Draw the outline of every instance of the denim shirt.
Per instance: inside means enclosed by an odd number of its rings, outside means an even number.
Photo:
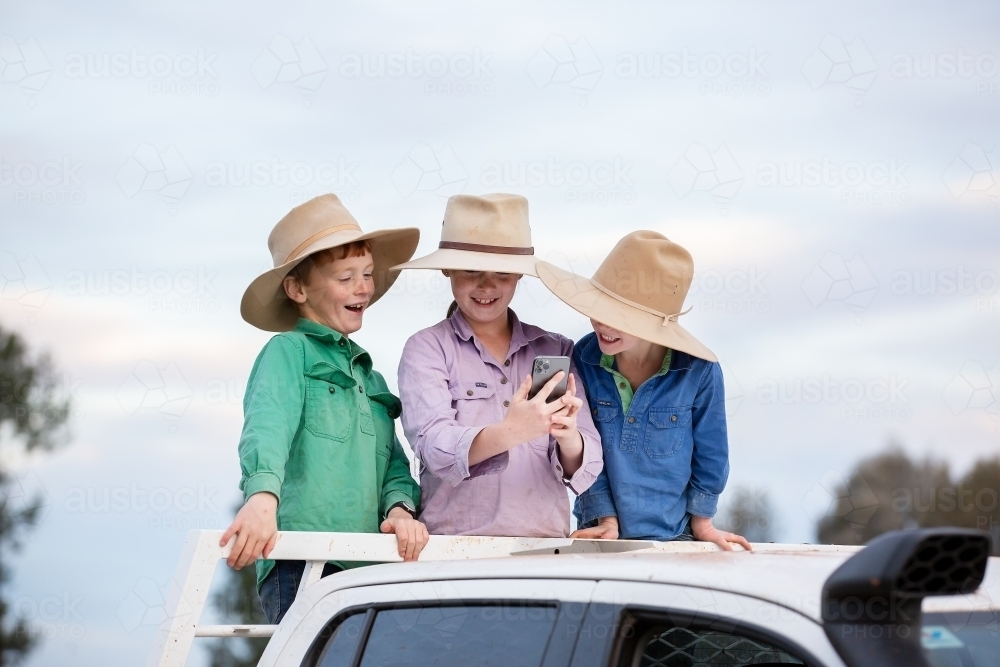
[[[573,359],[582,379],[591,411],[602,442],[605,467],[592,486],[578,497],[573,511],[581,527],[592,525],[603,516],[618,516],[620,538],[629,539],[673,540],[688,530],[689,515],[713,517],[729,473],[728,445],[722,372],[718,363],[709,362],[673,349],[669,369],[650,378],[637,389],[626,412],[623,406],[614,375],[601,365],[601,352],[594,332],[583,337],[574,348]]]

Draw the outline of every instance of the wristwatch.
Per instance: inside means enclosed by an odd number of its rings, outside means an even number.
[[[409,503],[404,501],[400,501],[395,503],[388,508],[385,513],[385,518],[387,518],[389,513],[393,509],[397,507],[403,508],[406,511],[412,516],[410,517],[416,518],[416,511],[413,506]]]

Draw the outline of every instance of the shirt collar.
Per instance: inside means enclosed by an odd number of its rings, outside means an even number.
[[[327,326],[305,318],[299,317],[294,330],[321,341],[336,350],[341,350],[352,359],[357,361],[368,374],[372,371],[372,362],[369,354],[362,348],[343,334]],[[342,340],[344,344],[340,345]]]
[[[537,327],[524,327],[514,311],[508,308],[508,314],[512,328],[511,349],[515,351],[532,341],[545,335],[545,332]],[[473,331],[460,309],[456,309],[450,320],[457,336],[463,340],[468,341],[473,337]]]
[[[654,377],[665,374],[669,369],[673,355],[673,350],[668,348],[658,372],[654,374]],[[615,359],[614,356],[601,353],[599,364],[602,367],[610,371],[616,370],[614,368]]]

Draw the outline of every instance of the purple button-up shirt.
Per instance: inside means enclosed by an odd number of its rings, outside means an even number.
[[[463,535],[561,537],[569,534],[569,501],[566,487],[579,494],[589,488],[603,468],[601,443],[576,368],[570,367],[577,381],[577,396],[585,402],[576,416],[584,444],[583,463],[568,480],[558,459],[555,437],[544,435],[470,467],[468,457],[473,438],[485,427],[502,421],[516,388],[530,372],[535,356],[572,356],[573,341],[520,321],[511,310],[512,338],[505,360],[497,360],[484,348],[459,310],[450,318],[411,336],[402,353],[398,376],[404,433],[422,464],[420,518],[432,534]]]

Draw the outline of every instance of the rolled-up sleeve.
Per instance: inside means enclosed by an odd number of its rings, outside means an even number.
[[[583,402],[577,417],[577,426],[583,440],[583,459],[580,468],[568,479],[564,477],[564,471],[556,455],[551,456],[553,472],[578,496],[589,489],[603,470],[603,456],[600,436],[593,422],[592,415],[582,381],[574,361],[571,361],[570,372],[575,377],[577,395]],[[562,342],[561,355],[573,358],[573,342],[565,338]]]
[[[303,352],[291,338],[279,335],[271,339],[259,355],[249,379],[244,401],[244,424],[238,448],[242,475],[240,486],[246,500],[255,493],[268,492],[279,498],[291,445],[300,423],[304,399],[305,385],[301,370],[303,366]]]
[[[574,512],[580,528],[585,528],[596,524],[598,519],[609,516],[618,516],[606,471],[602,471],[593,484],[577,498],[574,507]]]
[[[727,430],[725,408],[724,383],[720,365],[712,362],[707,368],[700,382],[693,406],[692,423],[694,447],[692,458],[691,476],[687,493],[687,512],[693,515],[712,518],[716,513],[719,497],[725,487],[729,472]]]
[[[389,461],[382,490],[380,502],[380,517],[384,518],[392,506],[397,503],[402,502],[413,508],[420,507],[420,490],[419,486],[410,473],[408,460],[397,437],[393,431]]]
[[[402,422],[405,436],[424,467],[432,474],[454,487],[466,479],[486,474],[496,474],[506,469],[509,456],[505,453],[469,467],[469,452],[473,440],[485,426],[464,426],[458,423],[449,385],[450,375],[444,349],[431,332],[426,330],[413,335],[404,346],[398,372],[398,383],[402,405]]]

